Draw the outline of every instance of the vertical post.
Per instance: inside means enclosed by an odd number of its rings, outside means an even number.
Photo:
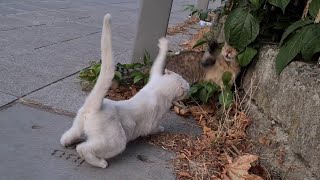
[[[202,10],[207,10],[208,8],[209,0],[197,0],[197,6],[196,4],[197,9]]]
[[[140,0],[140,11],[138,28],[135,40],[133,53],[132,58],[133,56],[132,62],[142,62],[144,53],[145,50],[150,53],[151,58],[154,59],[158,53],[158,39],[166,35],[172,4],[173,0]]]

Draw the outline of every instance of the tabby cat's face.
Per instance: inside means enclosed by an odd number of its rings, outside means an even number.
[[[221,53],[223,56],[225,60],[230,62],[236,60],[237,54],[238,56],[238,51],[234,48],[229,45],[230,44],[225,43],[221,51]]]

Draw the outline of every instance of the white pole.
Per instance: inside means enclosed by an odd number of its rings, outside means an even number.
[[[158,39],[166,35],[172,4],[173,0],[140,0],[140,11],[138,29],[135,40],[133,53],[132,58],[132,62],[142,62],[144,53],[145,50],[150,53],[152,60],[156,57],[159,49],[157,45],[158,43]]]

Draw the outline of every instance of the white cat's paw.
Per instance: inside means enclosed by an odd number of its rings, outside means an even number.
[[[70,145],[71,141],[71,138],[69,134],[68,133],[64,133],[61,138],[60,140],[60,144],[65,147],[69,145]]]
[[[164,37],[163,37],[159,39],[159,44],[158,45],[160,49],[167,50],[168,46],[168,40]]]
[[[161,133],[165,131],[165,128],[163,126],[159,126],[159,132],[161,132]]]
[[[101,159],[99,163],[97,164],[96,165],[101,168],[104,168],[108,167],[108,164],[106,160],[102,159]]]

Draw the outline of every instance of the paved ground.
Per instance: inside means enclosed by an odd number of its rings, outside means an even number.
[[[112,14],[113,44],[116,61],[124,63],[129,62],[137,24],[139,3],[137,0],[5,0],[0,0],[0,154],[0,179],[130,179],[174,179],[174,175],[170,160],[173,154],[165,151],[158,147],[154,147],[140,141],[134,141],[122,155],[110,161],[110,167],[105,170],[93,168],[81,160],[73,149],[63,149],[58,142],[62,132],[69,127],[72,120],[72,116],[82,103],[86,94],[82,92],[77,79],[78,72],[87,67],[90,61],[99,59],[100,53],[100,34],[103,15],[108,12]],[[168,114],[166,126],[168,131],[175,132],[189,132],[197,129],[189,125],[191,121]],[[175,0],[171,13],[170,24],[175,24],[182,21],[186,18],[187,13],[181,11],[184,4],[191,4],[194,0]],[[143,156],[146,161],[139,160],[138,155]]]

